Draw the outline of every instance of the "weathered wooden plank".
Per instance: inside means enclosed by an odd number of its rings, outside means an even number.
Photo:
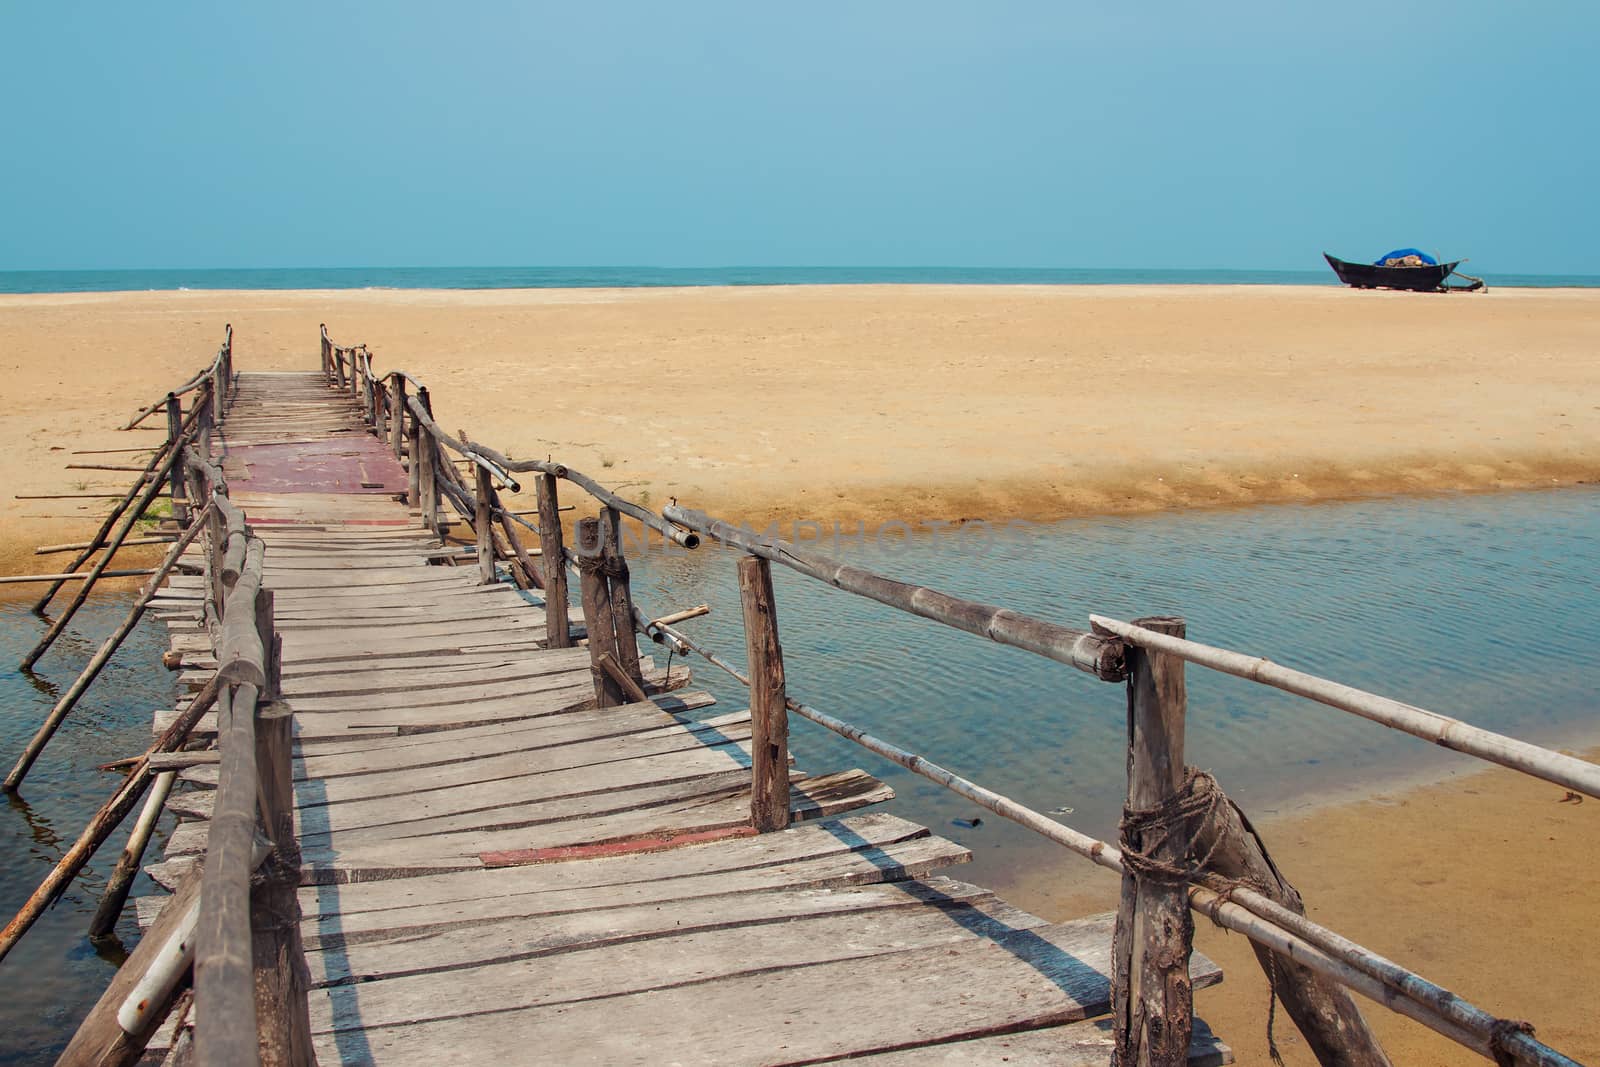
[[[1005,1063],[1013,1067],[1110,1067],[1114,1042],[1109,1019],[1089,1021],[932,1045],[825,1062],[845,1062],[873,1067],[967,1067],[972,1064]],[[1187,1067],[1223,1067],[1234,1062],[1233,1050],[1218,1040],[1203,1020],[1195,1017]]]
[[[917,860],[942,860],[941,866],[968,861],[970,851],[930,835],[925,828],[880,811],[798,825],[780,833],[726,840],[713,847],[692,847],[571,862],[477,870],[388,881],[318,885],[300,889],[308,946],[400,935],[438,926],[464,926],[507,919],[721,896],[735,896],[786,888],[822,888],[900,880],[918,875],[903,874]],[[915,842],[937,842],[931,850],[910,850],[899,846]]]
[[[553,1062],[659,1063],[663,1062],[742,1063],[792,1062],[884,1051],[956,1037],[972,1037],[1046,1023],[1075,1021],[1103,1013],[1109,1005],[1110,916],[1013,932],[959,944],[917,948],[880,957],[880,967],[849,960],[730,976],[623,995],[557,1003],[494,1013],[492,1026],[470,1016],[365,1031],[360,1038],[368,1055],[387,1064],[431,1063],[451,1049],[471,1047],[477,1059],[511,1058],[532,1047]],[[729,1026],[727,1020],[771,1017],[775,1006],[785,1006],[780,1039],[763,1027]],[[1209,985],[1221,977],[1215,966],[1197,955],[1191,967],[1195,986]],[[318,1037],[319,1056],[351,1052],[332,1033]],[[893,1010],[861,1011],[869,1004],[894,1005]],[[469,1004],[473,991],[464,988],[456,993]]]
[[[313,1032],[396,1026],[431,1020],[681,987],[768,970],[847,960],[879,967],[886,956],[935,945],[952,947],[1044,926],[1045,921],[992,899],[986,891],[954,882],[937,889],[914,882],[856,890],[768,894],[742,923],[738,902],[723,899],[725,922],[694,908],[704,925],[681,932],[663,928],[659,908],[649,928],[662,937],[638,935],[525,954],[524,958],[452,968],[448,977],[454,996],[438,996],[440,975],[434,970],[319,988],[310,997]],[[502,953],[526,945],[550,926],[559,937],[562,918],[474,930],[480,936],[499,934]],[[337,963],[342,952],[358,952],[360,945],[322,953]],[[449,935],[436,935],[417,947],[425,952]],[[620,914],[618,921],[626,925],[634,916]],[[424,957],[431,968],[436,958],[429,951]]]

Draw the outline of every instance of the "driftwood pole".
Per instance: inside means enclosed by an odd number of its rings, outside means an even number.
[[[635,684],[642,688],[643,680],[635,634],[630,574],[621,546],[621,516],[615,509],[605,508],[602,519],[602,551],[605,562],[604,570],[610,589],[610,600],[617,651],[616,662]]]
[[[1322,1067],[1390,1067],[1390,1062],[1349,992],[1337,983],[1321,976],[1307,967],[1252,941],[1252,948],[1276,996],[1295,1023]],[[1305,915],[1302,898],[1268,857],[1259,837],[1232,802],[1223,796],[1195,835],[1194,852],[1210,856],[1205,870],[1232,883],[1239,882],[1299,916]]]
[[[154,452],[141,474],[103,520],[95,535],[67,568],[66,572],[74,572],[105,544],[108,535],[138,495],[147,485],[146,478],[152,478],[155,470],[175,449],[169,445]],[[37,613],[42,613],[65,582],[56,582],[34,603],[33,610]]]
[[[175,565],[204,524],[198,521],[192,523],[181,539],[174,544],[121,624],[103,643],[68,690],[58,699],[4,781],[4,789],[9,792],[16,792],[31,767],[67,716],[142,617],[148,605],[159,590],[161,582]],[[84,588],[92,583],[86,580]]]
[[[577,553],[580,576],[580,592],[591,660],[597,706],[603,708],[625,704],[623,689],[604,668],[603,658],[616,659],[616,643],[609,587],[603,573],[604,563],[601,524],[599,519],[585,517],[576,524]]]
[[[769,562],[763,558],[745,555],[738,560],[738,582],[741,595],[748,657],[752,729],[752,773],[751,824],[759,833],[784,829],[790,824],[789,774],[787,740],[788,734],[785,672],[777,625]]]
[[[547,648],[571,648],[572,642],[569,624],[569,599],[567,575],[555,475],[542,473],[537,476],[536,488],[541,554],[544,576],[544,587],[546,604]]]
[[[495,580],[495,555],[492,532],[494,489],[488,472],[483,466],[475,464],[474,495],[474,528],[480,584],[492,584]]]
[[[1187,878],[1171,874],[1187,867],[1190,817],[1172,808],[1184,785],[1184,725],[1186,698],[1183,660],[1131,646],[1128,652],[1128,809],[1123,826],[1124,877],[1114,937],[1113,986],[1114,1063],[1119,1067],[1182,1067],[1187,1063],[1192,1027],[1192,988],[1188,970],[1194,928],[1186,892]],[[1180,618],[1141,619],[1144,627],[1182,636],[1186,627]]]
[[[90,938],[101,938],[113,933],[141,863],[143,855],[176,779],[177,771],[164,771],[157,775],[145,799],[145,804],[113,871],[88,929]]]

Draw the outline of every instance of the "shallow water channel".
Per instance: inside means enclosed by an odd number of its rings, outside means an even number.
[[[1182,614],[1194,639],[1250,652],[1528,739],[1561,745],[1593,744],[1600,732],[1600,491],[1584,488],[1547,492],[1298,506],[923,532],[906,539],[898,528],[833,543],[836,553],[878,571],[1076,627],[1091,611],[1117,616]],[[775,566],[778,614],[791,695],[1097,836],[1113,840],[1124,786],[1124,690],[1043,659],[910,617]],[[1189,668],[1188,761],[1212,771],[1247,812],[1260,818],[1341,796],[1381,791],[1421,776],[1473,769],[1475,762],[1360,719],[1253,684]],[[147,745],[151,710],[171,704],[174,678],[159,665],[165,629],[148,622],[123,649],[31,773],[21,797],[0,805],[0,911],[9,919],[114,786],[117,777],[94,768]],[[0,1064],[49,1062],[108,980],[118,952],[90,945],[83,932],[122,840],[120,833],[0,967]],[[973,848],[976,860],[956,875],[1003,891],[1026,877],[1086,878],[1087,863],[812,724],[792,718],[791,750],[811,774],[861,766],[895,785],[893,810]],[[13,759],[50,705],[129,605],[128,594],[96,596],[33,679],[14,668],[44,627],[23,602],[0,603],[0,758]],[[683,624],[690,636],[742,665],[744,648],[732,553],[709,547],[693,553],[652,551],[632,554],[635,598],[648,614],[708,601],[713,615]],[[720,697],[709,716],[744,706],[743,688],[697,659],[695,683]]]

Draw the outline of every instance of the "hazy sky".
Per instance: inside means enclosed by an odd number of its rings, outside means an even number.
[[[1322,249],[1360,259],[1409,243],[1499,272],[1600,273],[1600,140],[1594,115],[1600,99],[1600,7],[1591,3],[1420,2],[1102,3],[1058,2],[651,3],[13,3],[0,10],[1,269],[246,266],[555,265],[883,265],[1318,268]]]

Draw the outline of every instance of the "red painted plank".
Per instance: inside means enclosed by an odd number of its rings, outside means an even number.
[[[492,868],[608,857],[663,851],[694,844],[753,836],[758,832],[749,824],[713,829],[569,846],[484,852],[479,857],[486,867]]]

